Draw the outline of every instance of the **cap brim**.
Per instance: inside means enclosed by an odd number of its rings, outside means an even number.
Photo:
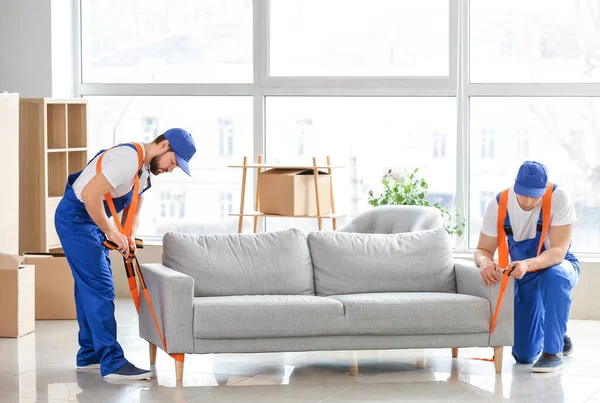
[[[178,165],[187,175],[191,177],[191,175],[189,165],[187,161],[182,157],[179,154],[175,153],[176,158]]]
[[[514,186],[514,190],[516,194],[523,196],[534,198],[538,198],[543,197],[544,194],[546,190],[546,188],[538,188],[526,187],[516,182],[515,182]]]

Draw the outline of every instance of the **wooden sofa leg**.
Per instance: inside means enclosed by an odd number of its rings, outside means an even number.
[[[452,356],[453,358],[457,358],[458,357],[458,353],[459,349],[457,348],[452,348]]]
[[[174,360],[175,361],[176,373],[176,381],[178,382],[182,382],[183,377],[184,363],[182,359],[182,361]]]
[[[496,373],[501,373],[502,371],[503,351],[503,347],[501,346],[495,346],[494,349],[494,358]]]
[[[420,369],[424,369],[426,367],[427,359],[427,350],[422,350],[421,354],[418,357],[417,355],[416,365],[415,363],[416,368]]]
[[[359,376],[359,372],[357,355],[356,351],[353,351],[351,355],[350,363],[349,368],[349,375],[352,376]]]
[[[149,349],[150,365],[152,366],[156,364],[157,348],[157,346],[151,343],[149,343]]]

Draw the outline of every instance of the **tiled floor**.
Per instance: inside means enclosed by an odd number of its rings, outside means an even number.
[[[459,359],[452,359],[450,349],[426,350],[363,351],[357,353],[360,376],[354,377],[347,374],[353,352],[331,352],[187,356],[183,385],[176,385],[173,360],[159,350],[155,378],[150,381],[121,382],[111,383],[102,379],[98,372],[78,372],[75,367],[75,356],[77,349],[77,326],[75,321],[37,321],[35,332],[20,339],[0,339],[0,403],[77,401],[82,402],[274,402],[307,403],[437,401],[476,401],[573,402],[600,401],[600,322],[574,320],[569,323],[569,333],[573,338],[575,349],[573,354],[565,358],[566,366],[561,372],[553,374],[532,374],[527,366],[514,364],[509,349],[505,349],[504,374],[496,376],[493,363],[470,359],[474,357],[491,357],[492,349],[461,349]],[[141,367],[148,367],[148,346],[138,336],[136,315],[131,300],[117,300],[117,319],[119,326],[119,338],[130,361]]]

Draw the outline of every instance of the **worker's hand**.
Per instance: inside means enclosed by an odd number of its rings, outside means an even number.
[[[128,238],[115,229],[113,229],[106,234],[108,239],[117,245],[117,249],[125,258],[129,258],[129,247]]]
[[[498,265],[492,260],[486,258],[484,262],[480,266],[481,271],[480,274],[482,278],[484,284],[489,287],[493,286],[499,282],[500,276],[501,271]]]
[[[129,244],[130,256],[126,259],[126,263],[130,263],[134,258],[135,254],[136,254],[137,250],[135,239],[135,236],[130,236],[129,239]]]
[[[529,266],[527,262],[523,260],[521,261],[517,261],[510,263],[506,270],[513,269],[513,271],[509,274],[513,277],[517,279],[522,279],[527,272],[528,272]]]

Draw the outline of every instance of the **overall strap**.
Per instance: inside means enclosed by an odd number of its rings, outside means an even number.
[[[537,257],[540,254],[545,238],[550,221],[552,197],[555,186],[550,182],[545,193],[542,200],[542,212],[541,210],[542,218],[542,227],[540,241],[537,252]]]
[[[140,182],[138,173],[142,167],[143,163],[143,151],[141,146],[137,143],[127,143],[118,145],[112,148],[120,146],[128,146],[135,149],[138,155],[138,168],[134,177],[134,183],[132,199],[130,206],[134,212],[137,210]],[[122,226],[117,214],[111,194],[109,193],[105,194],[105,199],[115,222],[117,228],[119,232],[129,237],[132,229],[135,213],[131,215],[127,214],[124,227]],[[100,155],[97,161],[96,168],[96,173],[100,173],[102,169],[102,160],[106,151]]]
[[[504,269],[508,266],[508,246],[506,237],[506,233],[504,225],[507,217],[507,212],[508,196],[509,190],[507,189],[500,194],[498,204],[497,234],[498,242],[498,252],[499,266]]]

